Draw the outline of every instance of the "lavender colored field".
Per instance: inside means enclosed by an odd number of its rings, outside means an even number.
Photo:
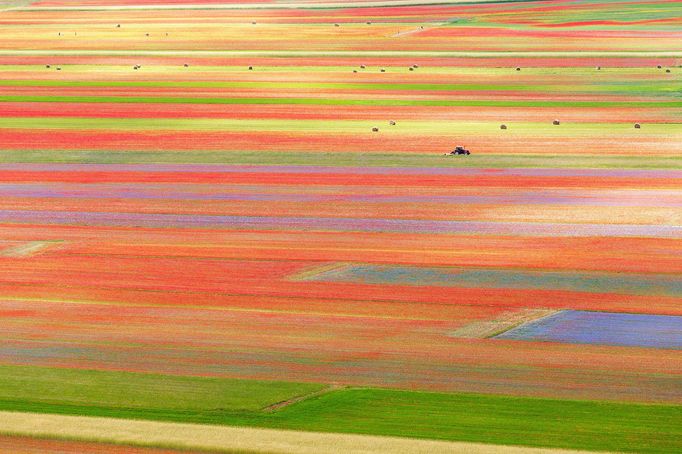
[[[544,223],[534,222],[490,222],[468,221],[427,221],[406,219],[336,218],[287,217],[279,216],[231,216],[129,213],[75,212],[70,211],[54,212],[27,210],[0,210],[0,223],[11,224],[30,224],[39,223],[48,225],[125,226],[156,228],[223,228],[247,230],[269,229],[273,230],[297,228],[310,231],[365,232],[411,232],[445,234],[490,234],[532,236],[590,237],[595,236],[682,238],[682,227],[661,225]]]
[[[611,345],[618,346],[663,348],[672,349],[682,349],[682,316],[670,316],[639,314],[612,313],[568,310],[523,325],[500,334],[495,338],[500,339],[527,340],[570,343]]]
[[[528,289],[552,289],[585,292],[654,295],[682,296],[682,282],[677,276],[641,274],[556,272],[538,271],[453,268],[382,265],[365,264],[367,265],[350,265],[312,275],[307,280],[335,282],[350,282],[370,284],[386,284],[451,287],[473,287]]]

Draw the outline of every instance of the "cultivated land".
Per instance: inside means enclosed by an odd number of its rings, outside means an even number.
[[[16,452],[133,452],[95,441],[140,445],[124,431],[158,431],[147,452],[169,448],[292,452],[357,443],[350,435],[318,435],[331,432],[423,440],[371,439],[373,451],[489,449],[455,442],[529,447],[669,453],[682,450],[682,357],[679,351],[682,314],[682,104],[680,100],[682,7],[678,1],[613,1],[365,2],[229,3],[222,1],[44,0],[0,3],[0,410],[6,423],[0,447],[17,447]],[[276,429],[283,445],[252,445],[229,444],[238,428]],[[49,420],[55,430],[31,432],[42,413],[94,418]],[[188,423],[208,425],[213,444],[200,445]],[[181,423],[189,432],[136,424],[139,420]],[[457,144],[469,148],[472,156],[443,156]],[[584,325],[560,321],[577,313]]]

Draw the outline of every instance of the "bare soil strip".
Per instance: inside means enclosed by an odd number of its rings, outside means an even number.
[[[477,339],[493,337],[528,322],[537,320],[554,314],[561,311],[550,309],[523,309],[518,311],[505,312],[495,319],[479,321],[466,325],[450,333],[451,336],[455,337]]]
[[[128,445],[186,449],[210,450],[219,452],[242,451],[258,453],[335,454],[343,453],[362,454],[387,453],[398,454],[466,453],[473,454],[567,454],[581,451],[519,447],[374,436],[306,432],[162,422],[13,412],[0,412],[0,433],[14,435],[115,443]]]
[[[190,454],[192,451],[185,451],[128,446],[93,442],[85,442],[43,438],[21,437],[9,436],[0,436],[0,453],[23,454],[137,454]]]
[[[303,270],[289,277],[289,280],[294,281],[303,281],[310,280],[315,277],[323,273],[328,273],[344,271],[346,269],[350,266],[350,264],[341,262],[336,262],[318,266],[317,266]]]

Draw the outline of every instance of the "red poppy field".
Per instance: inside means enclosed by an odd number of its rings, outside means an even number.
[[[454,442],[599,451],[672,452],[682,449],[682,174],[682,8],[677,1],[595,1],[343,2],[43,0],[0,3],[0,384],[0,410],[28,414],[59,414],[443,440],[444,453],[463,449]],[[0,449],[14,445],[18,452],[152,452],[217,448],[190,440],[144,443],[126,438],[5,430]],[[557,322],[546,340],[504,337],[503,332],[582,312],[606,316],[636,315],[653,341],[636,345],[637,329],[626,317],[610,327],[636,344],[571,334],[576,324]],[[240,394],[249,404],[211,403],[212,385],[223,395]],[[252,446],[254,452],[307,452],[302,448]],[[120,387],[120,380],[141,381],[146,394]],[[281,383],[279,395],[264,392],[258,383]],[[167,390],[178,389],[178,401],[163,405]],[[456,145],[467,147],[471,155],[449,155]],[[138,446],[124,450],[95,441]],[[405,453],[428,448],[402,444]]]

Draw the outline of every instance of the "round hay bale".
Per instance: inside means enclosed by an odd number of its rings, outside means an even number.
[[[516,71],[521,71],[521,68],[520,67],[516,67]]]
[[[414,68],[412,67],[407,68],[410,70],[408,71],[414,71]]]
[[[415,63],[412,67],[415,69],[417,69],[419,66],[416,64]]]
[[[50,68],[52,66],[48,64],[49,65],[44,66],[47,68]]]
[[[357,73],[357,70],[353,70],[353,73]]]
[[[56,69],[57,71],[61,71],[61,67],[57,67]]]
[[[117,23],[116,28],[120,28],[121,26],[122,25],[118,24]]]
[[[388,124],[392,125],[396,125],[396,122],[392,120],[388,122],[390,123]]]
[[[506,130],[507,128],[508,127],[504,124],[502,124],[501,126],[500,124],[500,129],[502,130]]]
[[[380,71],[381,72],[383,73],[387,71],[383,68],[381,68]]]
[[[372,130],[372,132],[378,132],[379,130],[379,128],[375,127],[373,127]]]
[[[249,70],[253,70],[253,66],[249,66],[248,69]]]
[[[254,21],[253,20],[252,25],[256,25],[256,22]]]
[[[666,73],[671,73],[671,70],[670,69],[666,69]]]
[[[661,65],[657,65],[657,69],[661,69],[663,67]]]
[[[365,64],[361,65],[360,66],[361,69],[365,69],[367,67],[364,65]]]
[[[639,123],[635,123],[634,126],[635,129],[641,129],[641,125]]]
[[[371,25],[372,23],[373,22],[369,21],[365,23],[368,25]]]
[[[601,66],[597,66],[596,68],[597,70],[601,70]]]
[[[556,120],[553,120],[553,125],[560,125],[560,121],[558,119],[554,119]]]
[[[339,27],[341,25],[337,23],[334,24],[335,27]]]

